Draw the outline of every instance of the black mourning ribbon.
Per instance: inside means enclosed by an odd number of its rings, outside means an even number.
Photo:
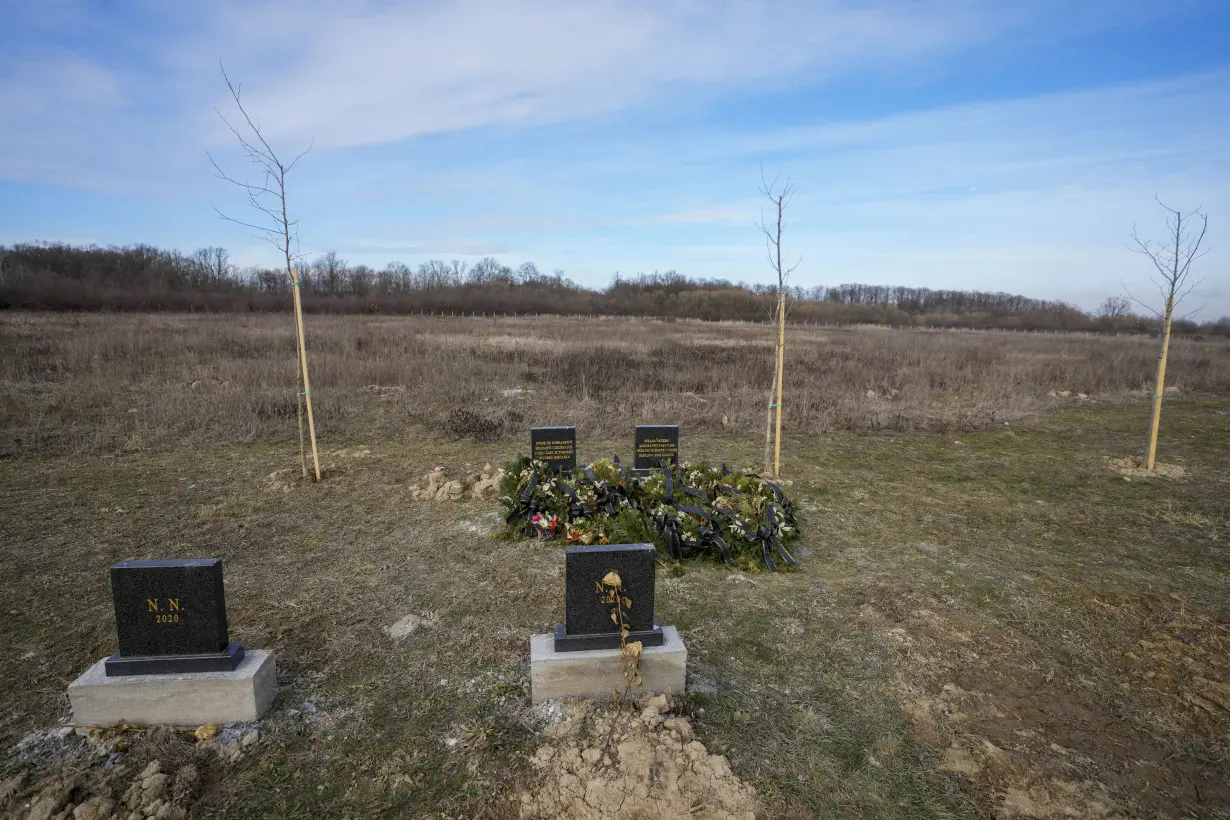
[[[693,506],[678,506],[677,511],[696,516],[700,520],[702,525],[698,533],[698,537],[695,543],[688,543],[687,546],[704,549],[716,546],[720,551],[724,564],[733,565],[733,557],[729,548],[718,529],[714,527],[711,515],[703,509]]]
[[[704,503],[709,503],[711,500],[709,496],[703,491],[693,487],[685,485],[681,485],[679,489],[682,492],[692,496]]]
[[[565,493],[569,498],[571,503],[569,507],[568,514],[570,521],[586,517],[592,514],[593,510],[582,502],[574,487],[563,481],[559,481],[558,485],[561,491]]]
[[[765,513],[768,523],[760,525],[756,531],[755,540],[761,543],[766,564],[776,571],[771,561],[768,547],[773,546],[779,555],[788,565],[797,567],[798,563],[786,549],[782,543],[780,535],[780,525],[777,519],[774,509],[771,505],[765,504]]]
[[[682,540],[679,533],[677,516],[670,512],[663,510],[654,514],[654,520],[665,541],[669,555],[676,561],[682,561]]]
[[[779,486],[775,483],[762,479],[763,483],[768,486],[773,493],[778,504],[782,508],[784,523],[792,528],[796,528],[797,524],[794,513],[792,503]]]
[[[547,511],[547,506],[534,498],[534,492],[538,484],[539,477],[536,470],[519,497],[517,505],[507,514],[506,522],[511,524],[516,518],[521,518],[528,527],[533,516],[537,513]]]
[[[768,522],[754,529],[735,514],[722,508],[715,508],[714,512],[728,518],[743,534],[748,541],[761,546],[763,560],[768,571],[773,572],[779,571],[772,558],[770,547],[774,548],[783,561],[792,566],[798,566],[797,562],[785,548],[780,539],[780,529],[772,505],[765,504],[765,512]]]
[[[593,488],[595,495],[595,508],[605,511],[608,516],[614,516],[616,508],[621,505],[621,498],[626,496],[626,488],[616,487],[607,482],[598,480],[590,468],[585,466],[584,471],[585,477]]]

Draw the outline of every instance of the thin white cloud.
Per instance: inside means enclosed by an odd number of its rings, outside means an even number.
[[[746,0],[661,0],[657,2],[563,3],[546,0],[473,0],[407,5],[367,3],[287,3],[273,2],[216,7],[217,32],[200,51],[221,49],[237,75],[250,77],[253,107],[262,112],[272,134],[294,140],[314,136],[322,146],[337,147],[376,144],[422,135],[490,125],[555,122],[616,111],[683,89],[744,86],[803,75],[812,83],[834,72],[859,66],[895,65],[995,35],[1000,26],[990,4],[940,0],[786,3]],[[247,38],[260,19],[277,20],[278,39],[294,45],[284,54],[274,45],[277,64],[264,61],[270,44]]]
[[[0,177],[128,191],[185,169],[201,170],[204,147],[228,148],[232,140],[212,111],[228,104],[217,70],[219,59],[244,86],[245,97],[269,136],[293,150],[314,138],[319,149],[372,145],[478,127],[558,123],[663,102],[677,95],[720,94],[735,88],[770,88],[801,81],[812,85],[851,69],[886,71],[994,37],[1021,17],[989,0],[819,0],[805,4],[760,0],[635,0],[631,2],[562,3],[551,0],[462,0],[425,2],[232,0],[200,5],[164,4],[135,0],[108,13],[77,3],[61,3],[43,20],[28,9],[11,19],[30,38],[0,55],[0,101],[21,101],[0,135]],[[73,49],[45,45],[53,19],[76,31]],[[98,47],[81,49],[82,32],[90,32]],[[158,33],[145,37],[134,25]]]

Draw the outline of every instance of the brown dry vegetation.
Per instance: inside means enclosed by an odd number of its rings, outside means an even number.
[[[488,440],[520,440],[532,424],[575,422],[582,437],[623,436],[631,422],[677,422],[692,430],[755,431],[762,424],[772,358],[771,332],[763,326],[624,319],[485,319],[410,317],[313,316],[306,325],[316,412],[321,434],[334,441],[399,440],[426,432]],[[285,442],[295,435],[294,329],[287,315],[46,315],[9,313],[0,318],[0,455],[105,452],[230,442]],[[1102,400],[1149,388],[1157,347],[1150,338],[935,331],[789,329],[787,338],[786,429],[809,436],[831,430],[967,430],[1018,419],[1060,403],[1047,392],[1068,390]],[[1171,383],[1184,392],[1230,392],[1230,343],[1178,341],[1171,347]]]
[[[685,454],[742,464],[756,459],[771,349],[756,328],[671,323],[310,318],[326,479],[318,485],[297,480],[291,335],[285,317],[1,316],[0,427],[0,610],[10,661],[0,679],[0,749],[67,719],[66,685],[89,664],[115,648],[106,566],[124,558],[219,556],[226,562],[228,614],[235,640],[278,654],[279,693],[255,746],[223,758],[188,738],[134,738],[111,768],[49,754],[40,766],[0,760],[0,812],[24,816],[24,806],[57,787],[74,801],[122,795],[153,757],[170,773],[190,762],[201,774],[190,799],[197,817],[513,817],[552,783],[534,763],[582,741],[603,716],[557,742],[529,708],[527,638],[560,622],[563,566],[558,544],[487,539],[501,520],[492,501],[412,501],[410,487],[434,464],[462,474],[523,452],[527,425],[578,421],[583,455],[628,454],[634,421],[681,421]],[[1133,339],[799,330],[790,339],[797,367],[783,461],[804,530],[800,573],[746,576],[704,561],[658,578],[656,613],[687,638],[693,693],[676,706],[710,755],[723,755],[767,817],[1230,817],[1230,414],[1226,346],[1186,344],[1177,348],[1158,457],[1184,471],[1165,480],[1122,475],[1110,460],[1139,454],[1148,418],[1147,383],[1154,347]],[[618,783],[619,753],[565,766]],[[497,428],[457,422],[457,409],[472,411]],[[505,398],[499,392],[519,385],[535,392]]]

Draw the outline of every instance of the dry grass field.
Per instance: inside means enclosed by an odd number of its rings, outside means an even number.
[[[543,774],[531,761],[548,741],[528,696],[528,638],[562,618],[562,554],[558,544],[490,540],[499,518],[492,502],[411,502],[407,488],[433,464],[460,471],[524,452],[531,424],[577,423],[582,457],[629,453],[633,423],[679,422],[685,457],[756,463],[772,352],[765,328],[660,322],[312,317],[307,321],[326,481],[318,485],[269,477],[297,465],[292,334],[288,316],[49,316],[0,314],[0,607],[8,655],[0,685],[0,812],[20,816],[53,786],[75,800],[125,788],[152,758],[168,769],[192,762],[200,774],[192,811],[200,817],[514,817]],[[681,577],[658,576],[658,616],[686,636],[693,680],[711,685],[675,703],[705,745],[756,790],[763,817],[1230,817],[1230,346],[1182,341],[1175,348],[1158,458],[1184,469],[1181,478],[1125,478],[1108,461],[1142,451],[1155,346],[1149,339],[802,329],[790,331],[784,466],[804,529],[800,573],[745,575],[695,561]],[[46,737],[67,715],[66,684],[115,645],[106,567],[119,559],[202,555],[224,558],[233,637],[278,654],[280,693],[255,745],[225,753],[185,735],[133,735],[104,758],[81,757],[83,744]],[[410,613],[427,625],[399,642],[383,630]]]
[[[649,320],[505,319],[309,316],[307,336],[317,416],[323,436],[335,442],[410,441],[426,433],[521,442],[532,423],[575,422],[582,438],[624,437],[631,419],[670,419],[692,432],[727,430],[739,438],[762,429],[772,362],[772,330],[756,325],[676,323]],[[280,443],[295,437],[295,371],[293,328],[289,315],[7,315],[0,318],[0,455],[96,454],[230,443]],[[1151,389],[1157,342],[1141,337],[798,328],[789,330],[785,425],[794,433],[811,436],[835,430],[954,431],[1016,421],[1059,404],[1047,392],[1064,390],[1105,400]],[[1169,380],[1183,392],[1230,393],[1230,343],[1175,340]],[[471,430],[459,409],[482,418]]]

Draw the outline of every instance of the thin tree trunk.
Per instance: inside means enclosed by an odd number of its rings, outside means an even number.
[[[767,405],[767,410],[765,436],[764,458],[763,463],[764,467],[763,472],[770,475],[772,465],[771,461],[772,451],[772,436],[773,424],[774,396],[776,392],[776,368],[775,366],[774,381],[769,392],[769,399]]]

